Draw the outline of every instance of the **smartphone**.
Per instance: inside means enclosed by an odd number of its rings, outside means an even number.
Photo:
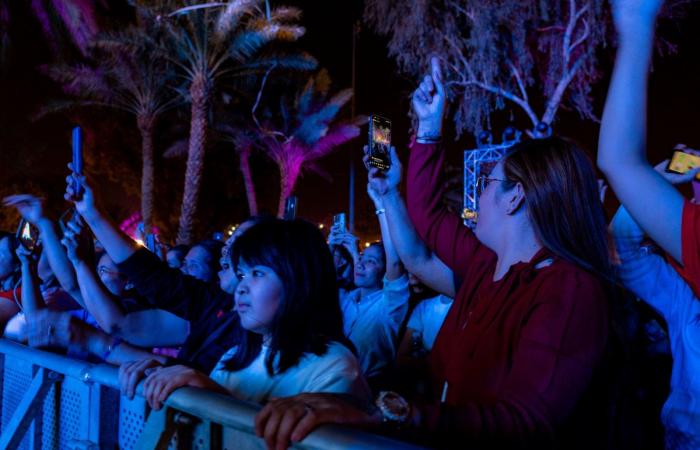
[[[371,115],[369,122],[369,165],[386,171],[391,165],[389,149],[391,142],[391,120],[377,115]]]
[[[284,215],[284,219],[289,220],[294,220],[296,217],[297,204],[297,200],[296,196],[292,195],[286,199]]]
[[[700,156],[686,152],[682,150],[675,150],[673,153],[666,170],[668,172],[680,173],[681,174],[696,167],[700,166]],[[696,175],[696,179],[700,180],[700,174]]]
[[[23,218],[20,222],[16,236],[21,245],[28,250],[32,252],[37,248],[38,238],[39,234],[37,229],[24,219]]]
[[[333,216],[333,224],[332,222],[333,227],[337,227],[341,230],[346,231],[346,217],[345,213],[340,213]]]
[[[77,126],[72,129],[72,164],[74,172],[79,175],[83,175],[83,158],[82,149],[83,139],[81,127]],[[75,196],[79,198],[82,194],[82,186],[78,181],[74,181],[72,186]]]

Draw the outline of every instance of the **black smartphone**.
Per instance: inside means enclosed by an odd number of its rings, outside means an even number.
[[[386,171],[391,165],[389,149],[391,142],[391,120],[378,115],[371,115],[369,122],[369,165]]]
[[[297,200],[296,196],[292,195],[286,199],[284,215],[284,219],[289,220],[294,220],[296,217],[297,204]]]
[[[345,213],[340,213],[333,216],[333,224],[332,222],[333,227],[339,227],[337,228],[343,231],[346,231],[346,217]]]
[[[680,150],[675,150],[673,153],[668,165],[665,171],[682,174],[690,170],[700,166],[700,156]],[[700,180],[700,173],[695,178]]]
[[[83,175],[83,158],[82,149],[83,139],[81,127],[77,126],[72,129],[72,162],[73,170],[76,174]],[[74,181],[72,186],[75,196],[79,198],[82,194],[82,186],[78,181]]]
[[[38,243],[38,238],[39,234],[37,229],[28,222],[22,218],[19,225],[16,236],[20,244],[26,249],[32,252],[34,252],[37,247]]]

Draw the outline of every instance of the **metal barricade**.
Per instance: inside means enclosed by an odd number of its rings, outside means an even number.
[[[171,449],[186,448],[195,450],[214,449],[265,449],[264,442],[255,436],[253,428],[254,418],[260,406],[208,391],[192,388],[181,388],[171,394],[161,411],[152,411],[141,395],[141,385],[136,396],[132,401],[119,393],[117,368],[109,365],[88,363],[28,347],[0,338],[0,373],[2,377],[0,393],[0,450],[11,449],[33,450],[38,449],[78,450],[117,449]],[[413,445],[352,429],[336,426],[322,426],[293,448],[302,449],[416,449]]]

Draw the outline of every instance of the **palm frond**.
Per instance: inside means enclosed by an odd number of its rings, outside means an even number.
[[[274,66],[277,69],[286,69],[302,71],[310,71],[315,69],[318,63],[310,54],[303,52],[290,55],[286,54],[269,55],[242,65],[235,70],[238,72],[261,70],[267,69]]]
[[[274,22],[285,22],[296,21],[300,20],[302,16],[302,11],[298,8],[285,6],[281,6],[273,9],[270,15],[270,20]]]
[[[238,27],[240,20],[243,16],[252,14],[255,9],[263,0],[233,0],[228,3],[224,10],[220,13],[215,25],[214,36],[214,40],[221,42],[225,40],[230,35],[232,31]]]
[[[341,145],[359,136],[361,131],[359,127],[355,125],[347,123],[333,125],[328,131],[326,135],[322,137],[311,147],[311,151],[309,157],[311,159],[316,159],[324,156],[330,153],[336,149]]]

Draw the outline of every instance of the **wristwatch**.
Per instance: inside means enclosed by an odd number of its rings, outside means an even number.
[[[395,392],[391,391],[381,391],[375,402],[375,404],[380,411],[382,415],[383,422],[400,426],[408,422],[411,415],[411,405],[402,396]]]

